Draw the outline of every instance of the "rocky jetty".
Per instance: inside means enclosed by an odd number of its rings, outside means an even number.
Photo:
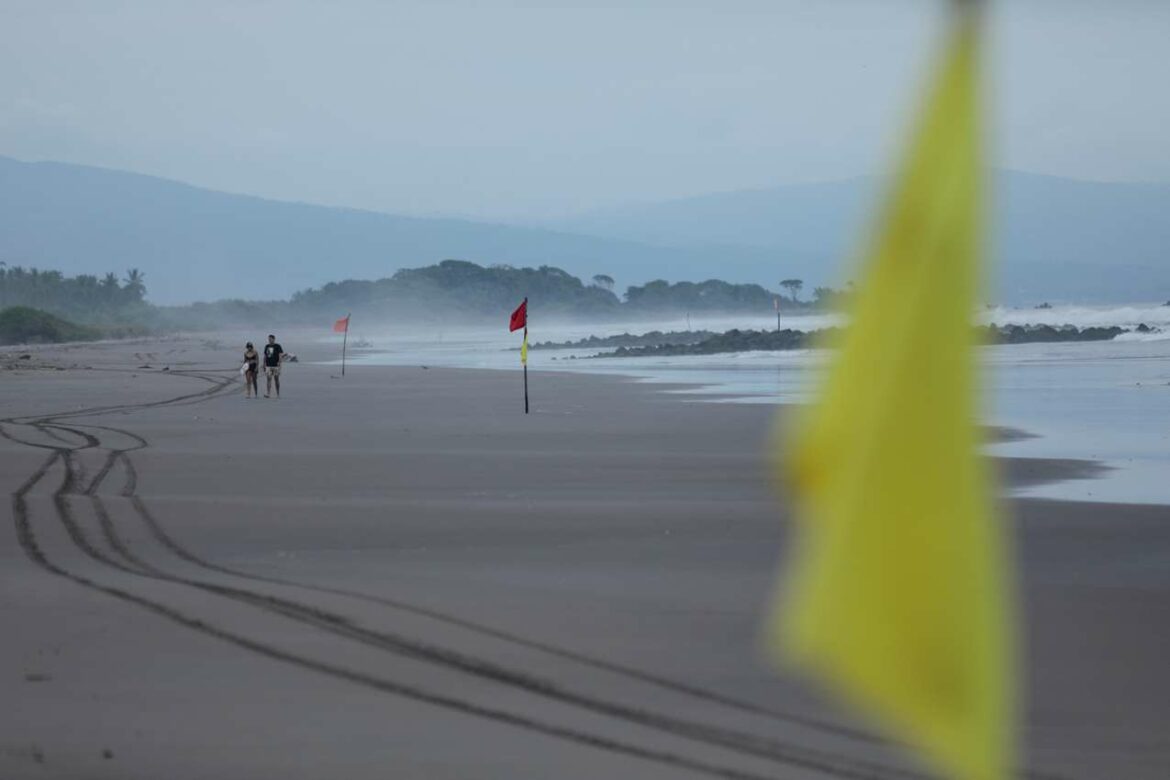
[[[1110,340],[1123,333],[1128,332],[1127,329],[1115,326],[1107,327],[1091,327],[1080,329],[1072,325],[1056,326],[1040,324],[1042,325],[1008,325],[1002,326],[990,325],[979,329],[984,337],[985,343],[1000,344],[1011,344],[1057,342],[1101,341]]]
[[[800,349],[809,346],[809,339],[823,331],[809,332],[787,329],[777,331],[733,330],[720,334],[716,334],[694,344],[668,343],[638,347],[620,347],[614,352],[598,354],[594,357],[617,357],[695,355],[751,351],[770,351]]]
[[[554,342],[550,341],[530,344],[528,349],[571,349],[625,347],[649,347],[667,345],[686,345],[695,344],[718,335],[714,331],[697,330],[661,332],[657,330],[638,335],[627,333],[604,337],[591,336],[575,341]]]
[[[720,334],[714,334],[697,341],[670,340],[673,334],[653,333],[631,339],[644,341],[641,345],[619,345],[614,351],[598,353],[594,358],[694,355],[700,355],[754,351],[777,351],[807,348],[817,339],[829,333],[825,330],[809,332],[788,329],[777,331],[733,330]],[[1071,325],[1058,326],[1046,325],[990,325],[976,328],[983,344],[1007,344],[1102,341],[1110,340],[1129,330],[1119,327],[1090,327],[1081,329]],[[584,340],[568,345],[580,347],[606,346],[601,338],[594,343]]]

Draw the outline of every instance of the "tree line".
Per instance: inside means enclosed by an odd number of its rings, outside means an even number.
[[[617,308],[620,300],[609,290],[596,284],[588,285],[561,269],[546,265],[535,268],[517,268],[503,264],[487,267],[463,260],[448,259],[431,266],[399,270],[390,277],[377,280],[346,280],[295,293],[290,300],[291,308],[313,310],[355,309],[432,312],[437,315],[492,316],[502,310],[514,308],[519,299],[528,297],[546,311],[582,315],[600,313]]]
[[[226,325],[266,322],[295,323],[351,311],[373,319],[409,317],[429,321],[482,320],[514,307],[525,296],[544,314],[610,319],[633,314],[675,312],[715,312],[764,313],[776,308],[790,310],[824,307],[837,303],[842,292],[816,287],[812,302],[798,299],[802,281],[788,279],[780,284],[790,294],[786,296],[757,284],[737,284],[715,279],[699,282],[669,282],[661,279],[630,286],[620,298],[614,291],[614,278],[599,272],[587,283],[561,269],[548,265],[519,268],[503,264],[484,266],[464,260],[449,259],[430,266],[402,269],[385,278],[374,280],[344,280],[300,291],[284,301],[229,300],[163,307],[147,304],[144,273],[130,268],[121,279],[115,274],[66,276],[60,272],[0,265],[0,307],[29,306],[81,323],[107,327],[132,324],[159,330],[212,328]]]
[[[628,287],[621,298],[613,291],[615,280],[607,274],[595,274],[589,284],[561,269],[546,265],[535,268],[518,268],[503,264],[484,266],[462,260],[449,259],[432,266],[400,270],[390,277],[372,281],[348,280],[298,292],[290,299],[292,307],[341,309],[428,305],[455,309],[466,313],[491,315],[525,297],[544,312],[603,315],[637,311],[686,311],[767,312],[774,308],[795,309],[821,306],[840,294],[830,288],[816,288],[813,301],[799,301],[800,280],[786,280],[781,284],[791,292],[789,298],[755,283],[738,284],[715,279],[699,282],[669,282],[661,279]]]
[[[89,322],[119,321],[142,312],[145,305],[146,286],[144,273],[137,269],[129,269],[121,280],[112,271],[101,277],[85,274],[70,277],[57,270],[27,269],[21,266],[10,266],[0,261],[0,307],[25,306],[47,311],[62,317]]]

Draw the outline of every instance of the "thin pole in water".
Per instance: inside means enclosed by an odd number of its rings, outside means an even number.
[[[528,375],[527,363],[525,359],[523,366],[524,396],[525,414],[529,413]],[[525,325],[524,334],[524,342],[526,343],[528,334],[527,327]]]
[[[342,372],[341,371],[343,377],[345,375],[346,355],[347,340],[351,314],[347,312],[346,323],[343,338],[343,349]]]

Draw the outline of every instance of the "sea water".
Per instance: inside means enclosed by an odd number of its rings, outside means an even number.
[[[1094,461],[1104,467],[1099,476],[1021,488],[1016,494],[1052,498],[1170,505],[1170,306],[1148,304],[1117,307],[1056,307],[1041,309],[989,309],[982,314],[985,323],[1136,327],[1143,323],[1156,332],[1130,333],[1102,342],[1005,345],[983,348],[986,423],[1025,431],[1029,436],[992,445],[989,451],[1004,456]],[[558,370],[620,375],[663,386],[662,391],[700,401],[722,403],[786,403],[806,401],[815,393],[827,355],[817,350],[735,353],[712,355],[591,359],[601,348],[529,351],[530,371]],[[350,363],[441,366],[498,369],[517,369],[520,333],[508,333],[503,324],[497,332],[482,328],[455,328],[412,334],[352,333],[372,343],[372,350],[351,352]],[[563,342],[590,336],[677,330],[775,329],[776,317],[692,317],[596,324],[533,324],[529,340]],[[834,315],[783,316],[780,326],[807,331],[840,323]]]

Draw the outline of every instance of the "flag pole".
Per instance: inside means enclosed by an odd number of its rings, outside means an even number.
[[[529,413],[528,375],[528,374],[526,355],[523,364],[524,399],[525,406],[525,414]],[[525,312],[524,343],[526,346],[528,333],[527,320],[527,306]],[[523,303],[527,304],[527,298],[526,296]]]
[[[346,324],[343,337],[342,375],[343,376],[345,375],[346,355],[346,351],[348,331],[351,313],[347,313],[346,320]]]
[[[520,350],[520,354],[523,372],[524,404],[524,411],[527,416],[529,412],[528,377],[527,364],[528,313],[527,308],[528,298],[525,297],[519,307],[514,310],[509,320],[509,332],[513,333],[517,330],[523,328],[523,338]]]

